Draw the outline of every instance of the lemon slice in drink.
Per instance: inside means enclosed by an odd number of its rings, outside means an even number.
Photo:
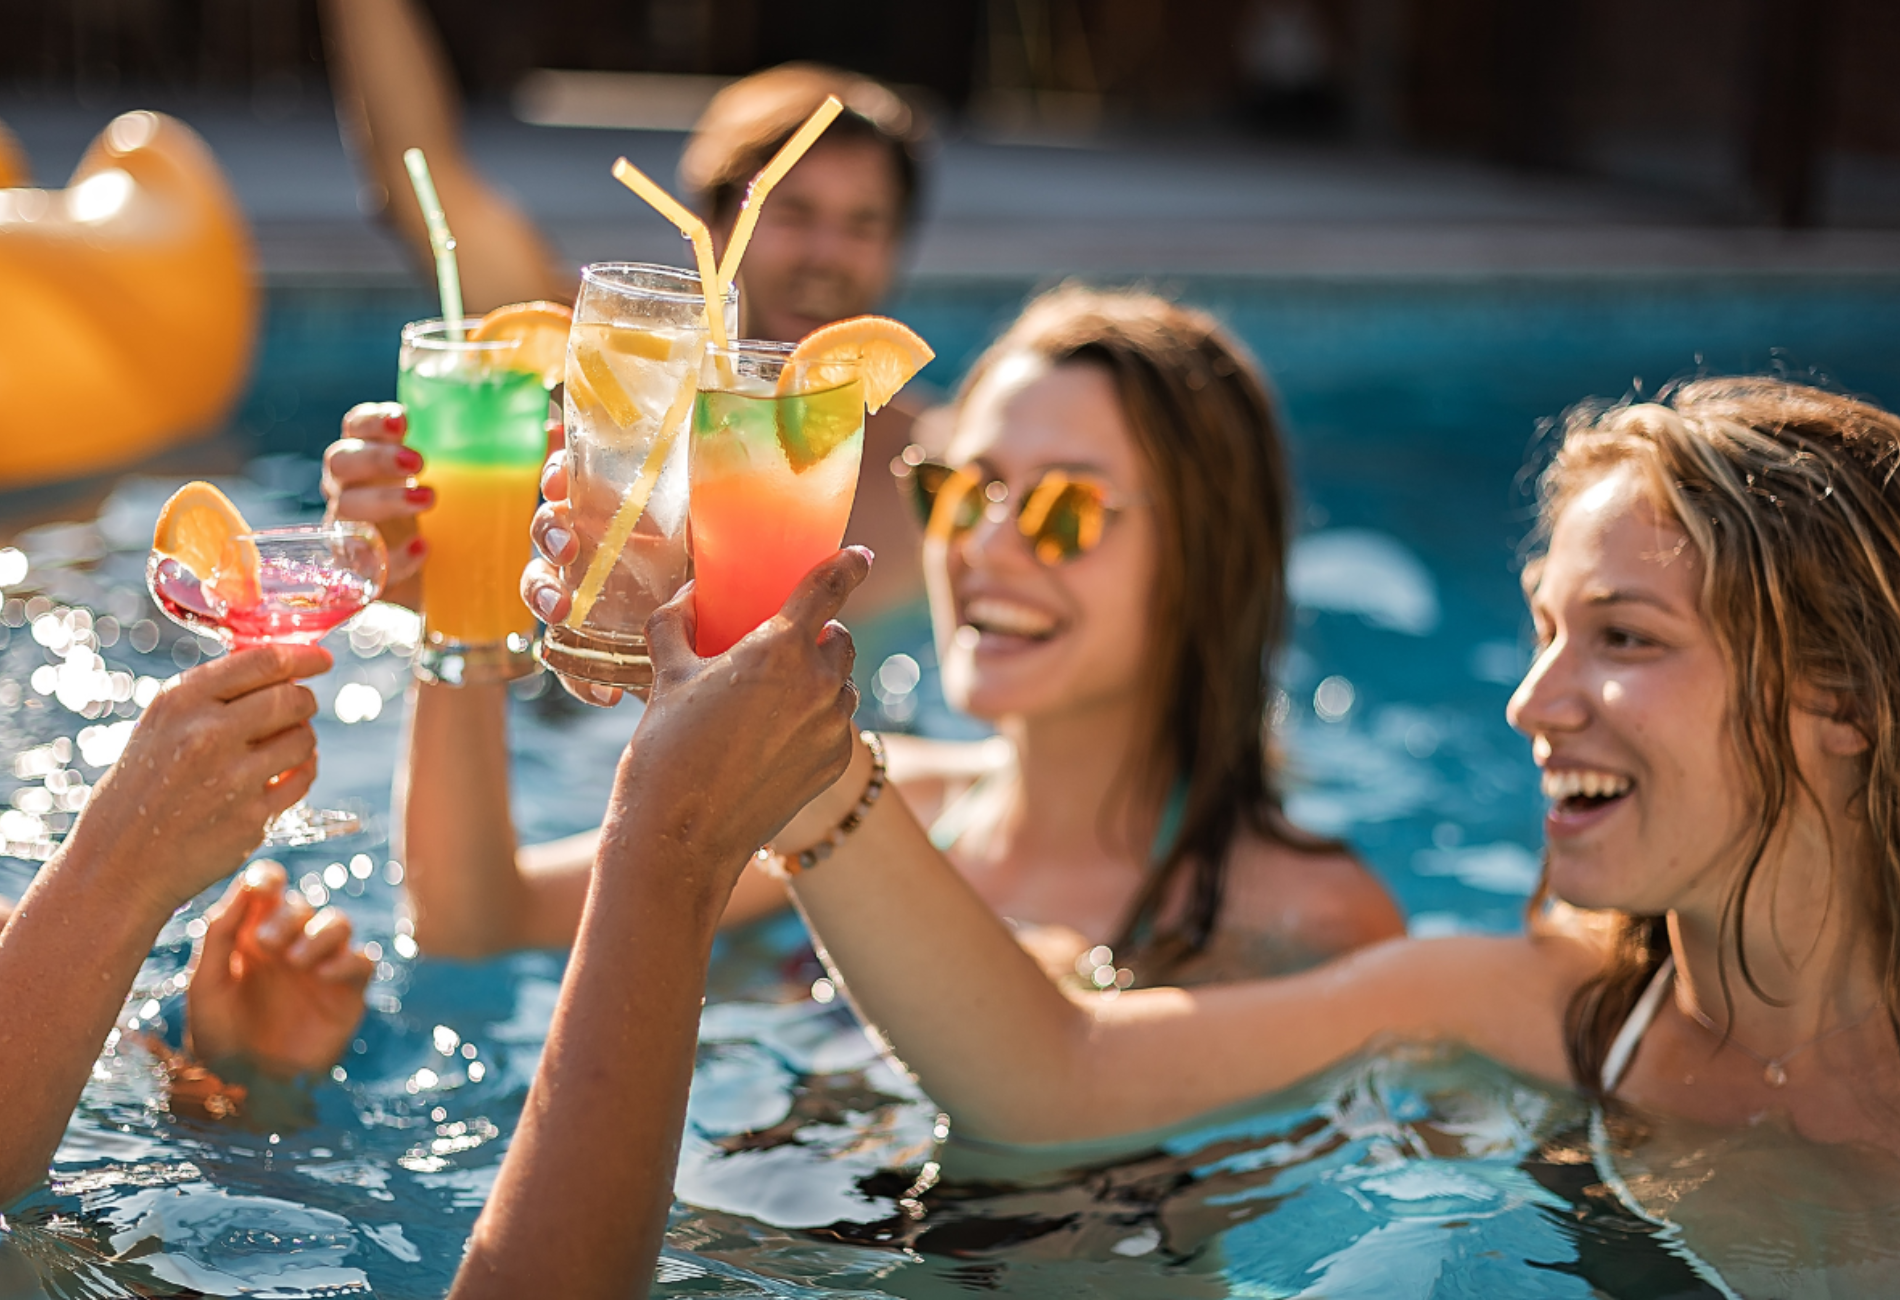
[[[691,331],[639,328],[590,322],[574,326],[572,355],[583,384],[572,385],[583,407],[599,407],[620,429],[633,429],[643,416],[656,420],[668,409],[681,383],[691,378],[689,363],[695,354],[696,337]],[[653,370],[663,366],[675,367],[663,375]]]
[[[509,358],[510,369],[537,374],[549,389],[560,382],[564,371],[568,337],[573,317],[571,309],[559,303],[547,301],[533,301],[500,307],[484,316],[470,333],[471,341],[484,342],[519,339],[520,345]]]
[[[253,531],[229,498],[209,483],[194,480],[175,493],[163,506],[154,531],[153,550],[179,563],[199,579],[205,591],[232,608],[248,608],[261,600],[261,557],[248,535]]]
[[[781,396],[797,392],[815,392],[840,385],[853,377],[849,363],[855,363],[867,411],[874,414],[890,401],[936,354],[922,338],[900,322],[879,316],[861,316],[839,321],[814,331],[798,343],[780,377],[777,390]],[[846,363],[830,368],[826,362]]]

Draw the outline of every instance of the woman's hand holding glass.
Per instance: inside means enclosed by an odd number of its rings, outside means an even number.
[[[574,592],[566,584],[561,569],[578,558],[579,545],[571,520],[565,450],[556,450],[548,458],[540,481],[544,501],[535,514],[530,528],[537,554],[526,567],[521,580],[521,597],[544,623],[552,624],[568,616]],[[572,679],[557,673],[556,677],[569,692],[581,701],[609,708],[619,701],[623,693],[617,688]]]
[[[41,1179],[100,1050],[159,932],[178,906],[238,867],[263,839],[267,823],[305,794],[315,776],[314,694],[295,680],[327,671],[332,657],[317,647],[280,645],[244,650],[189,670],[162,691],[145,711],[120,757],[97,785],[66,841],[34,880],[0,934],[0,985],[9,1003],[9,1051],[0,1052],[0,1101],[8,1110],[8,1141],[0,1144],[0,1204]],[[261,1040],[242,1031],[231,1041],[243,1048]]]
[[[152,700],[121,756],[99,784],[63,850],[108,870],[161,916],[237,868],[262,841],[266,823],[306,794],[316,774],[315,694],[296,680],[328,671],[332,656],[319,647],[280,645],[242,650],[186,672]]]
[[[408,424],[403,407],[396,402],[360,403],[343,416],[339,439],[324,450],[322,482],[326,522],[345,520],[372,523],[383,533],[388,555],[388,577],[383,599],[414,608],[419,604],[419,576],[428,545],[416,532],[415,518],[435,503],[433,489],[415,484],[414,477],[423,468],[422,454],[403,444]]]
[[[870,570],[871,556],[861,548],[849,548],[820,563],[804,579],[777,615],[721,655],[701,659],[695,652],[691,583],[651,617],[648,627],[655,677],[648,705],[627,751],[603,836],[603,846],[614,838],[614,821],[639,806],[645,817],[657,818],[678,841],[704,849],[695,859],[724,869],[719,906],[744,863],[799,810],[837,781],[852,753],[858,694],[850,676],[856,654],[849,633],[834,617]]]

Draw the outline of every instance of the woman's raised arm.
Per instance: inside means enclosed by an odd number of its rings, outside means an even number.
[[[850,718],[856,706],[849,637],[831,619],[869,568],[863,552],[844,552],[814,569],[776,618],[716,659],[698,660],[691,651],[690,596],[677,597],[649,623],[656,673],[653,697],[618,768],[578,940],[524,1115],[457,1277],[452,1296],[623,1296],[645,1294],[667,1217],[713,936],[734,883],[755,847],[837,774],[849,754]]]
[[[191,670],[155,699],[59,851],[46,863],[0,930],[0,990],[8,1009],[0,1037],[0,1111],[7,1117],[0,1143],[0,1205],[40,1180],[142,962],[174,908],[237,866],[262,839],[265,823],[306,792],[315,773],[314,695],[294,680],[324,671],[331,664],[327,652],[310,646],[249,649]]]
[[[851,847],[794,878],[794,896],[853,1003],[967,1135],[1021,1145],[1075,1141],[1155,1129],[1286,1086],[1357,1051],[1382,1035],[1461,1040],[1511,1065],[1558,1080],[1565,1078],[1561,1007],[1580,970],[1581,949],[1567,940],[1520,937],[1389,941],[1299,975],[1195,990],[1161,988],[1069,996],[1057,988],[927,838],[900,800],[884,799],[847,839]],[[785,848],[807,845],[847,814],[871,773],[868,753],[860,746],[846,775],[780,837]]]

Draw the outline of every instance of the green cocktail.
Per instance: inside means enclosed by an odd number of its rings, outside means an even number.
[[[533,617],[517,594],[520,575],[530,556],[529,524],[539,501],[539,475],[546,453],[548,391],[540,374],[511,366],[518,339],[477,342],[450,338],[439,320],[412,324],[404,329],[398,395],[408,414],[408,442],[425,457],[420,483],[435,490],[435,505],[420,517],[419,528],[430,549],[423,573],[424,638],[415,663],[421,677],[454,683],[506,679],[532,671]]]

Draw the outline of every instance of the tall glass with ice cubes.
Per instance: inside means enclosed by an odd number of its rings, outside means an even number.
[[[570,501],[579,554],[563,573],[574,599],[567,620],[548,629],[539,650],[544,663],[567,676],[643,692],[652,677],[645,636],[645,621],[687,580],[688,428],[708,339],[699,276],[684,270],[635,262],[585,266],[568,347],[564,402]],[[727,333],[737,333],[737,289],[731,288],[723,304]]]

